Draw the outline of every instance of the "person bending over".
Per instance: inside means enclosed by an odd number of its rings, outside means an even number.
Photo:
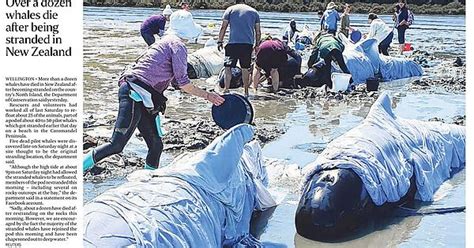
[[[245,4],[245,0],[236,0],[236,4],[226,9],[224,13],[222,22],[219,34],[218,45],[219,50],[222,50],[224,37],[228,26],[230,26],[230,31],[229,40],[225,48],[225,60],[224,64],[225,68],[225,74],[224,79],[225,83],[224,92],[228,92],[232,76],[231,68],[235,68],[238,61],[243,72],[242,73],[245,95],[248,96],[248,91],[250,78],[249,77],[250,73],[251,59],[254,46],[257,47],[261,37],[260,24],[260,18],[258,12],[253,8]]]
[[[343,72],[347,74],[351,74],[347,67],[344,61],[342,52],[344,51],[344,46],[340,40],[332,34],[324,32],[322,32],[316,35],[315,42],[312,53],[308,61],[308,68],[314,67],[321,71],[323,75],[322,77],[326,83],[329,88],[332,88],[331,75],[331,62],[335,61]]]
[[[171,9],[170,5],[167,5],[165,9],[163,10],[163,14],[155,15],[153,15],[146,19],[141,25],[140,31],[141,35],[149,47],[151,45],[155,42],[155,38],[154,36],[155,34],[161,37],[164,33],[165,27],[166,22],[170,20],[169,19],[172,13],[173,13]]]
[[[391,28],[382,20],[375,14],[374,13],[370,13],[368,17],[368,21],[370,25],[369,34],[365,37],[368,38],[375,38],[377,41],[379,45],[378,44],[379,53],[381,53],[388,56],[389,55],[388,50],[393,39],[393,32]]]
[[[271,78],[271,83],[273,88],[273,92],[277,92],[280,86],[280,77],[278,69],[285,65],[288,60],[288,54],[301,64],[301,57],[296,52],[285,45],[281,40],[269,38],[261,43],[257,50],[256,59],[256,64],[254,67],[253,76],[253,86],[256,91],[260,80],[261,74],[261,70],[263,70],[267,76],[267,78]]]
[[[222,104],[225,100],[216,93],[211,93],[194,86],[190,81],[187,75],[187,51],[183,41],[193,38],[186,35],[193,23],[191,18],[185,14],[171,16],[170,27],[163,38],[153,44],[137,59],[135,64],[123,74],[119,81],[119,110],[111,141],[91,151],[84,157],[83,168],[84,172],[94,167],[97,162],[110,155],[120,153],[134,132],[137,127],[144,138],[148,148],[145,169],[155,169],[159,166],[159,162],[163,147],[161,138],[162,134],[160,129],[159,112],[164,112],[167,99],[162,95],[172,82],[185,92],[205,99],[216,105]],[[186,23],[189,25],[176,25],[176,23]]]

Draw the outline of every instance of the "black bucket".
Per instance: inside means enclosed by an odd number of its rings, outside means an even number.
[[[217,125],[225,130],[229,129],[236,125],[244,123],[251,124],[253,121],[254,116],[254,112],[253,108],[251,104],[244,96],[237,94],[227,94],[222,96],[225,100],[225,102],[219,106],[212,105],[212,117],[214,121]]]
[[[378,91],[379,84],[379,80],[376,78],[371,78],[367,79],[366,83],[366,87],[368,92],[374,91]]]

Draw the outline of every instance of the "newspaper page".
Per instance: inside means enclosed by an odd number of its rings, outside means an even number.
[[[1,239],[0,247],[78,247],[82,241],[81,225],[82,217],[82,172],[78,169],[82,151],[81,147],[82,87],[82,3],[78,1],[58,0],[7,0],[1,2],[1,56],[2,66],[0,80],[1,107],[1,167],[0,171],[1,185]]]
[[[470,63],[467,54],[472,44],[472,17],[466,14],[467,3],[463,0],[376,0],[364,1],[268,0],[204,1],[144,0],[1,0],[0,54],[1,58],[0,82],[0,247],[395,247],[470,247],[469,199],[468,140],[467,113],[470,106],[467,79]]]

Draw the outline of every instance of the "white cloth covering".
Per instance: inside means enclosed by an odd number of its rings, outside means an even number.
[[[410,178],[415,175],[417,191],[416,198],[423,201],[432,201],[434,193],[443,182],[450,177],[452,173],[465,167],[465,127],[452,124],[446,124],[438,122],[426,122],[415,120],[409,120],[398,117],[392,112],[390,98],[384,93],[373,105],[367,117],[361,124],[330,143],[314,162],[305,167],[305,177],[303,186],[310,180],[314,174],[321,170],[332,168],[348,168],[353,170],[362,180],[367,191],[376,205],[381,205],[387,202],[396,202],[407,193],[410,186]]]
[[[107,191],[84,206],[84,247],[224,247],[244,247],[250,245],[259,245],[258,241],[249,234],[251,215],[254,210],[271,207],[276,205],[266,188],[268,183],[266,170],[262,160],[261,149],[256,141],[248,142],[253,139],[254,131],[250,125],[242,124],[231,129],[215,140],[203,151],[183,155],[174,160],[170,166],[147,173],[147,177],[139,176],[133,181]]]

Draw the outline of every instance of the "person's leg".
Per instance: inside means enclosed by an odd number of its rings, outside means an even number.
[[[154,169],[158,168],[162,151],[163,151],[163,143],[161,138],[158,132],[158,127],[154,117],[143,109],[142,112],[142,118],[138,124],[138,128],[144,139],[147,145],[148,149],[146,160],[146,164],[145,168]]]
[[[242,73],[244,89],[245,96],[248,96],[249,94],[248,90],[250,85],[250,68],[242,68]]]
[[[388,49],[389,49],[391,42],[393,38],[393,32],[391,32],[379,45],[379,52],[387,56],[389,55]]]
[[[258,86],[258,85],[260,81],[261,74],[260,70],[262,70],[256,65],[254,65],[253,74],[252,73],[253,80],[252,78],[253,83],[253,87],[256,93]]]
[[[251,58],[253,50],[253,46],[249,44],[249,45],[241,45],[241,49],[239,49],[240,56],[239,57],[239,61],[242,71],[244,90],[245,96],[248,96],[248,89],[250,85],[250,78]]]
[[[155,38],[153,34],[152,33],[145,30],[141,30],[141,35],[146,43],[147,43],[148,46],[152,45],[155,41]]]
[[[230,86],[232,78],[232,68],[236,67],[237,62],[236,51],[236,45],[232,44],[228,44],[225,48],[225,55],[224,68],[225,66],[224,75],[224,91],[225,93],[229,91]]]
[[[132,135],[136,128],[141,118],[143,106],[142,103],[138,103],[129,97],[130,92],[130,88],[127,84],[123,84],[120,88],[119,93],[119,110],[113,134],[110,142],[103,145],[97,148],[93,151],[92,156],[94,162],[98,162],[104,158],[114,154],[120,153],[123,149]]]
[[[398,32],[399,50],[399,54],[402,55],[403,53],[403,49],[405,45],[405,31],[406,29],[402,27],[398,27],[400,28],[397,28]]]
[[[274,93],[276,93],[278,90],[280,82],[279,77],[279,73],[277,68],[272,68],[270,72],[271,77],[272,81],[272,84]]]

